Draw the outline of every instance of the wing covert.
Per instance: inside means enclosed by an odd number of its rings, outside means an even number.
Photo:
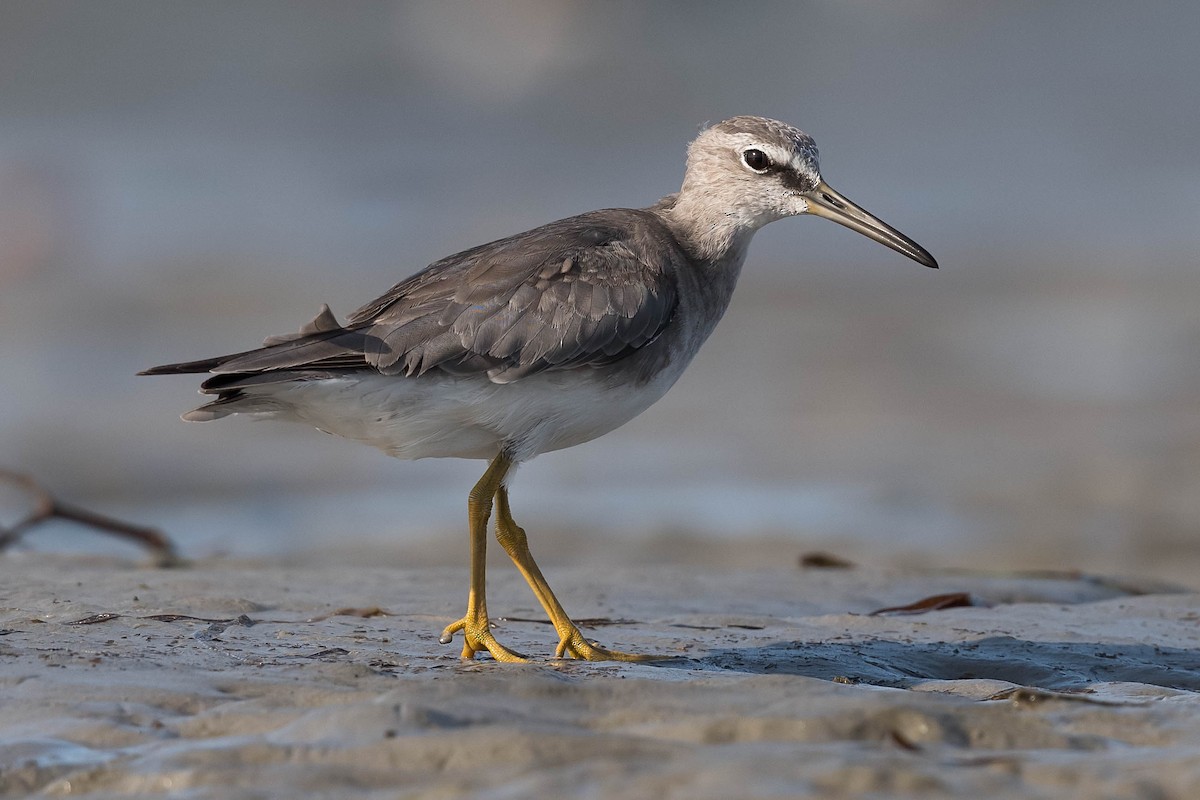
[[[672,316],[678,300],[673,266],[677,263],[672,239],[658,234],[650,215],[638,211],[610,210],[568,219],[444,259],[393,288],[387,294],[356,312],[346,327],[364,334],[366,362],[385,374],[419,375],[436,368],[458,375],[485,372],[492,381],[503,384],[540,371],[609,363],[654,340]]]

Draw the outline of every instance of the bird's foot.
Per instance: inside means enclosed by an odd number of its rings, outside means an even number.
[[[587,640],[582,634],[577,627],[572,624],[568,630],[560,633],[561,638],[555,652],[555,658],[572,658],[590,661],[646,662],[666,659],[670,656],[646,654],[634,654],[603,648]]]
[[[524,662],[528,660],[524,655],[510,649],[499,643],[490,630],[490,622],[486,616],[479,617],[470,614],[446,627],[439,638],[440,643],[445,644],[451,643],[456,632],[462,631],[464,640],[462,659],[473,659],[478,651],[486,650],[498,662]]]

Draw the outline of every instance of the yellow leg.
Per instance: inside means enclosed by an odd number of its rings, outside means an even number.
[[[555,654],[559,658],[567,656],[592,661],[646,661],[664,658],[660,656],[631,654],[605,649],[589,642],[566,613],[552,591],[529,550],[525,531],[514,520],[511,514],[506,486],[501,483],[496,487],[496,538],[525,578],[553,624],[560,639]]]
[[[470,492],[468,503],[471,559],[470,589],[466,616],[445,628],[440,638],[443,644],[451,643],[454,633],[462,630],[464,638],[463,659],[471,659],[479,650],[487,650],[496,661],[519,662],[527,660],[524,656],[501,645],[491,632],[486,603],[486,559],[487,525],[492,509],[492,500],[512,463],[506,455],[500,454],[490,462],[488,469]]]

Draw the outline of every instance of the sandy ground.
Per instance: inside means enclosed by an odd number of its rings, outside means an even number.
[[[457,646],[440,646],[437,632],[463,610],[466,571],[213,560],[174,570],[149,569],[126,561],[33,553],[0,560],[0,796],[338,798],[450,797],[1108,797],[1189,798],[1200,796],[1200,596],[1158,585],[1075,576],[799,568],[795,563],[757,570],[653,565],[594,574],[580,568],[551,569],[550,579],[591,636],[610,646],[675,656],[658,664],[598,665],[551,660],[552,638],[516,575],[494,568],[490,602],[501,640],[536,657],[529,666],[459,661]],[[955,591],[967,593],[973,605],[911,614],[869,612]]]

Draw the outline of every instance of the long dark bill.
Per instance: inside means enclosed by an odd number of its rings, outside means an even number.
[[[915,242],[835,191],[823,180],[815,189],[803,195],[808,207],[808,213],[828,219],[866,236],[930,268],[938,269],[938,264],[931,254]]]

